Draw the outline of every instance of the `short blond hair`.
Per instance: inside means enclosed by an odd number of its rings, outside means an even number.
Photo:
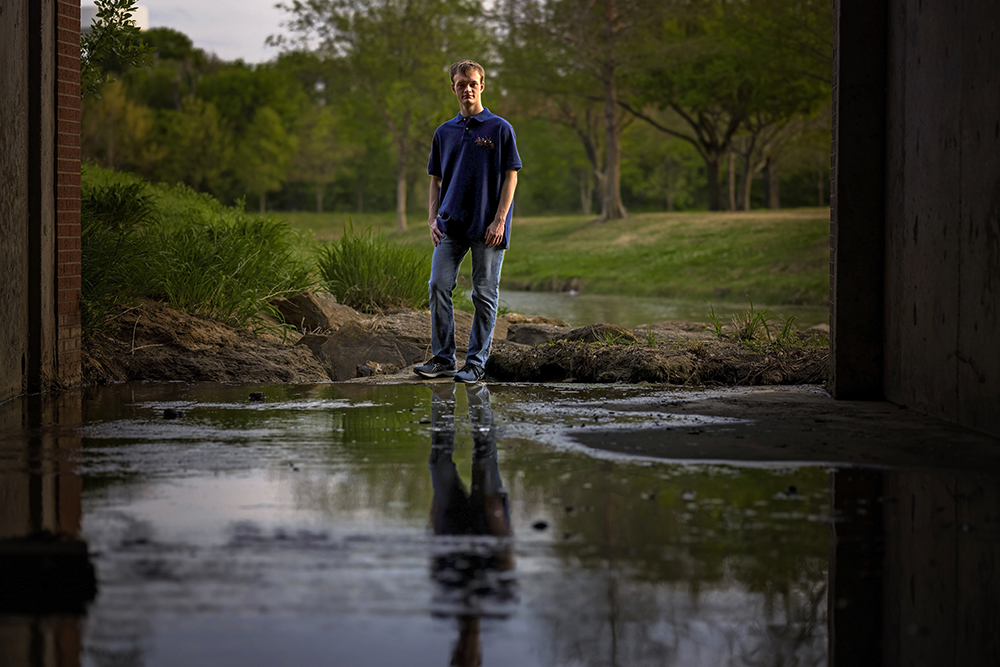
[[[466,59],[467,60],[461,60],[451,65],[450,70],[450,77],[453,84],[454,82],[454,78],[457,73],[467,74],[471,71],[475,71],[479,73],[481,82],[485,82],[485,70],[481,65],[474,61]]]

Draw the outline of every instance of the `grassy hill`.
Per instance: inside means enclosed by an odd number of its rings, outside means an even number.
[[[747,294],[759,304],[826,305],[829,294],[829,208],[808,208],[772,211],[652,213],[634,215],[623,221],[599,223],[582,216],[516,218],[513,222],[510,251],[505,255],[502,284],[505,289],[563,289],[571,285],[584,293],[659,297],[698,300],[742,302]],[[352,222],[356,231],[372,228],[403,244],[430,248],[429,234],[422,216],[411,216],[409,233],[395,235],[394,214],[320,214],[299,212],[276,214],[320,242],[341,237],[345,225]],[[469,276],[471,263],[466,262],[463,275]]]

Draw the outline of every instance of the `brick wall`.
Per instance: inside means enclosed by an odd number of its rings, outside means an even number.
[[[80,304],[81,270],[80,185],[81,161],[80,137],[81,125],[80,68],[80,0],[56,0],[56,60],[57,76],[56,105],[56,254],[57,366],[58,381],[64,385],[78,384],[81,376],[81,321]]]

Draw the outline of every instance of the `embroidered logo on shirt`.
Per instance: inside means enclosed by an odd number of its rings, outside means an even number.
[[[495,146],[494,142],[490,139],[486,137],[480,137],[476,139],[476,144],[481,147],[485,147],[490,150],[494,150]]]

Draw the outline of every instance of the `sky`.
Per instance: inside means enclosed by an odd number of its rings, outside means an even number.
[[[179,30],[191,38],[195,46],[209,52],[213,52],[226,61],[241,58],[250,64],[270,60],[278,54],[277,49],[265,47],[264,42],[269,35],[281,32],[280,25],[287,15],[273,7],[278,0],[140,0],[136,3],[149,9],[150,27],[167,27]],[[83,5],[94,5],[90,1],[84,0]]]

